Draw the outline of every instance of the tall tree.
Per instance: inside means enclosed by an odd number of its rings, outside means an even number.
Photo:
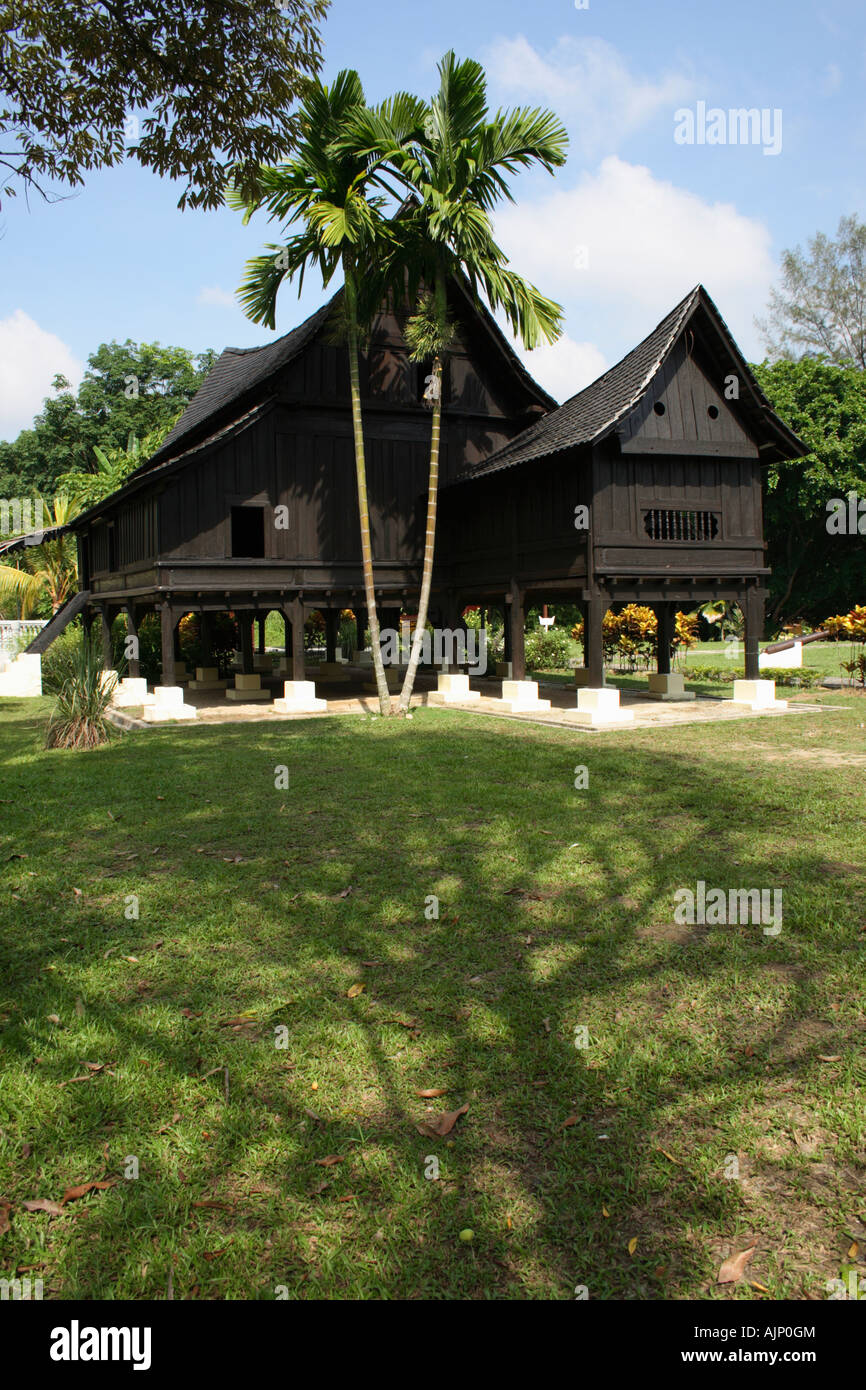
[[[374,582],[359,369],[361,335],[379,309],[387,285],[380,267],[391,264],[387,252],[394,235],[383,215],[385,187],[376,162],[347,138],[365,107],[363,87],[356,71],[342,70],[330,87],[315,83],[300,112],[301,137],[292,160],[258,171],[260,193],[250,200],[241,189],[228,189],[228,204],[243,211],[246,222],[259,207],[284,224],[285,245],[270,245],[265,253],[249,261],[239,296],[248,318],[274,328],[277,292],[284,278],[298,279],[299,294],[307,267],[316,266],[326,287],[339,268],[344,276],[343,323],[348,351],[363,573],[374,666],[381,713],[390,714],[390,697],[384,672]],[[391,140],[399,140],[399,131],[416,129],[421,104],[406,96],[391,103]]]
[[[50,184],[81,185],[87,172],[132,158],[158,174],[185,181],[178,206],[214,208],[221,202],[229,168],[242,188],[252,193],[259,164],[279,157],[292,145],[298,130],[294,105],[321,64],[320,29],[329,0],[125,0],[0,0],[0,173],[3,195],[13,196],[19,187],[48,196]]]
[[[124,448],[94,446],[95,468],[91,471],[72,470],[59,478],[58,486],[63,492],[77,497],[82,509],[87,509],[94,506],[121,488],[132,473],[156,452],[169,430],[170,426],[159,426],[140,439],[135,433],[131,433]]]
[[[866,225],[852,215],[841,217],[835,240],[819,232],[808,244],[808,255],[798,247],[783,253],[781,268],[781,288],[771,290],[767,319],[758,321],[771,356],[824,355],[831,362],[866,369]]]
[[[432,422],[425,547],[417,622],[399,704],[402,713],[409,708],[426,626],[434,563],[443,389],[443,363],[454,331],[448,309],[448,285],[453,276],[465,276],[476,295],[481,288],[492,310],[502,310],[512,330],[528,348],[556,340],[562,332],[562,309],[509,267],[507,257],[495,242],[490,213],[501,199],[513,200],[508,180],[520,169],[538,164],[550,172],[565,162],[568,140],[564,126],[551,111],[523,108],[489,114],[484,69],[474,60],[458,61],[450,50],[439,64],[440,87],[410,138],[395,142],[393,113],[388,103],[378,110],[359,114],[347,146],[366,145],[368,152],[400,178],[411,197],[393,223],[395,238],[389,253],[397,264],[406,266],[409,300],[417,300],[416,312],[407,321],[406,336],[413,358],[432,362],[428,391]]]
[[[866,373],[852,366],[838,366],[821,359],[805,358],[798,362],[785,360],[752,368],[773,408],[811,448],[806,458],[768,468],[764,509],[769,564],[772,570],[769,616],[777,623],[784,618],[805,618],[819,625],[828,614],[846,611],[866,597],[866,548],[860,532],[837,533],[828,524],[828,502],[847,502],[849,492],[866,499]]]
[[[182,348],[129,341],[101,345],[88,359],[88,365],[78,390],[74,393],[65,377],[55,377],[53,396],[47,398],[31,429],[22,431],[15,440],[0,444],[0,496],[25,495],[35,492],[55,492],[60,476],[71,471],[90,472],[97,468],[94,449],[123,449],[132,433],[142,439],[158,429],[167,433],[204,379],[217,356],[211,349],[199,355]]]

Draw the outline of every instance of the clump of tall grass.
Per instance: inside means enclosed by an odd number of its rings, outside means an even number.
[[[99,635],[95,630],[89,637],[82,633],[77,647],[71,654],[70,670],[62,682],[46,733],[46,748],[90,749],[107,742],[113,729],[105,715],[112,695],[110,684],[104,680],[105,673]]]

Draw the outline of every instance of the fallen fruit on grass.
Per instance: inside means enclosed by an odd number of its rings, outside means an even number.
[[[460,1241],[468,1244],[474,1240],[474,1231],[468,1227],[459,1232],[459,1237]]]

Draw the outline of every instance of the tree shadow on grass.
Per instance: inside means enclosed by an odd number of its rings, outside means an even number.
[[[674,928],[674,892],[701,879],[722,887],[772,887],[784,870],[772,837],[797,815],[757,773],[666,747],[578,737],[431,713],[407,725],[265,726],[152,734],[87,755],[37,760],[31,810],[18,818],[40,878],[18,905],[26,929],[3,933],[2,972],[18,1010],[1,1038],[7,1064],[35,1081],[59,1143],[29,1195],[60,1196],[44,1184],[90,1180],[108,1142],[111,1173],[126,1155],[140,1156],[141,1176],[87,1200],[55,1263],[64,1297],[163,1297],[171,1266],[177,1297],[270,1297],[283,1285],[292,1297],[531,1297],[658,1298],[710,1289],[707,1237],[730,1241],[760,1217],[722,1170],[745,1107],[779,1079],[805,1084],[828,1035],[802,1045],[801,1019],[813,1016],[827,966],[803,968],[802,947],[834,959],[840,927],[811,919],[808,884],[821,879],[821,851],[796,850],[796,899],[778,938],[757,927]],[[453,1109],[471,1107],[447,1137],[419,1135],[426,1108]],[[59,1088],[89,1060],[88,1048],[111,1046],[114,1073]],[[768,994],[772,1006],[757,1021],[729,994],[737,979]],[[38,1041],[48,1001],[66,1025],[49,1051]],[[133,891],[141,896],[141,919],[124,920],[122,902]],[[94,885],[72,898],[69,862]],[[590,789],[574,791],[573,764],[590,767]],[[275,792],[274,767],[290,767],[289,793]],[[288,1051],[274,1047],[277,1026],[288,1028]],[[441,1086],[446,1096],[428,1101],[414,1093]]]

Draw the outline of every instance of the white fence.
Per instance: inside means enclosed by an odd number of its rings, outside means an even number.
[[[47,625],[45,621],[33,620],[0,620],[0,656],[10,657],[15,655],[34,639],[38,633]]]

